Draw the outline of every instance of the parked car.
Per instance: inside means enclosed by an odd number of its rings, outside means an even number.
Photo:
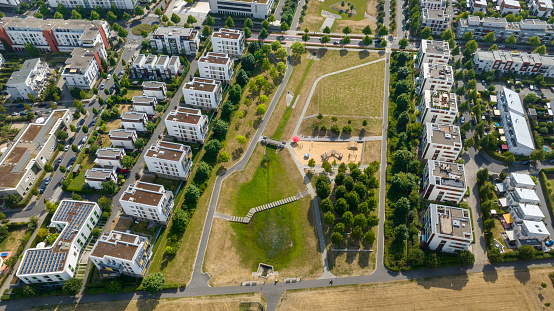
[[[76,133],[79,133],[81,129],[81,126],[77,126],[76,129]]]
[[[61,163],[63,159],[63,156],[61,156],[57,159],[57,163]]]
[[[521,162],[521,165],[528,165],[531,163],[528,161],[525,161]]]
[[[56,162],[54,166],[54,171],[57,171],[58,167],[59,169],[60,163]]]
[[[111,80],[112,76],[110,73],[107,77],[107,80]]]
[[[46,177],[44,181],[45,181],[44,184],[44,185],[48,185],[50,183],[51,179],[51,177]]]
[[[476,125],[477,123],[478,122],[474,119],[472,119],[471,122],[473,125]]]
[[[19,108],[23,108],[24,106],[24,104],[17,104],[16,107]]]
[[[14,117],[19,115],[18,112],[12,112],[12,114],[10,115],[14,116]]]
[[[64,175],[59,182],[59,185],[62,185],[62,183],[66,178]]]
[[[39,190],[39,194],[43,194],[46,188],[46,185],[43,185]]]
[[[201,26],[196,26],[193,28],[197,29],[201,29]]]
[[[83,144],[79,144],[77,148],[78,148],[78,151],[81,151],[83,147]]]
[[[88,135],[85,135],[81,141],[81,144],[87,143],[86,142],[88,138]]]
[[[68,140],[68,144],[71,145],[74,141],[75,140],[75,136],[73,136]]]
[[[120,170],[120,173],[124,174],[129,173],[129,170],[124,168]]]
[[[464,124],[465,122],[465,117],[462,116],[460,119],[461,124]]]
[[[75,162],[76,161],[76,157],[75,156],[71,158],[68,163],[68,166],[72,166]]]
[[[64,149],[65,153],[66,152],[70,149],[70,145],[66,145]]]
[[[106,82],[103,82],[100,87],[99,89],[102,90],[105,88],[106,84]]]
[[[81,126],[85,123],[85,119],[84,118],[82,119],[78,122],[78,125],[82,125]]]
[[[22,117],[23,116],[27,115],[27,111],[22,111],[19,113]]]

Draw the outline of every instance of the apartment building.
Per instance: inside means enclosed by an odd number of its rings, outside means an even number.
[[[137,135],[135,130],[119,129],[114,129],[109,132],[110,141],[112,147],[116,148],[117,147],[132,150],[134,149],[134,144],[137,139]]]
[[[450,57],[450,49],[447,41],[428,40],[422,39],[420,47],[417,54],[416,67],[421,70],[422,64],[426,63],[431,64],[448,65]]]
[[[135,184],[129,185],[122,195],[119,200],[125,214],[139,219],[151,221],[163,224],[167,224],[174,205],[173,196],[172,192],[164,189],[163,185],[161,185],[137,181]]]
[[[244,51],[245,43],[245,39],[244,32],[240,30],[222,28],[218,31],[212,33],[211,38],[213,52],[222,54],[226,54],[230,57],[236,59],[240,59]]]
[[[24,197],[38,180],[46,163],[50,160],[57,147],[56,131],[69,127],[72,121],[72,113],[67,109],[54,110],[43,123],[31,123],[22,128],[12,141],[8,143],[7,150],[0,155],[0,198],[12,194],[18,194]]]
[[[14,8],[19,6],[20,2],[19,0],[0,0],[0,5],[8,7],[10,7]]]
[[[185,83],[183,87],[183,94],[186,105],[204,109],[209,109],[218,110],[222,100],[222,91],[221,82],[213,79],[208,79],[196,77],[191,81]]]
[[[477,51],[474,56],[474,65],[475,69],[485,72],[489,72],[493,70],[505,73],[511,72],[523,75],[534,75],[541,74],[544,76],[554,76],[554,59],[550,56],[542,56],[537,53],[533,53],[513,51],[506,51],[499,50],[495,51]]]
[[[421,143],[421,159],[436,160],[446,162],[454,162],[458,157],[462,149],[462,142],[460,132],[460,128],[457,126],[444,124],[430,123],[425,123]]]
[[[545,249],[545,243],[550,234],[544,223],[541,221],[533,221],[523,220],[520,224],[514,227],[513,231],[506,231],[509,241],[513,243],[519,248],[524,245],[530,245],[537,249]]]
[[[170,112],[167,116],[165,122],[168,133],[168,135],[176,138],[177,140],[182,141],[200,143],[204,143],[207,135],[209,123],[207,116],[201,114],[201,110],[181,107],[177,107],[176,110]]]
[[[462,164],[444,162],[432,160],[429,160],[425,167],[422,180],[423,182],[423,196],[425,200],[444,202],[450,202],[457,204],[461,202],[467,190],[467,186],[465,176],[464,165]]]
[[[421,9],[440,10],[446,10],[446,0],[420,0],[419,3],[420,10]]]
[[[448,28],[449,22],[449,16],[444,10],[440,10],[422,9],[421,12],[421,29],[428,27],[430,27],[432,31],[432,34],[439,35]]]
[[[147,131],[146,126],[148,119],[146,113],[134,112],[126,112],[121,114],[121,117],[123,128],[127,130],[134,130],[140,132],[145,132]]]
[[[146,163],[149,171],[166,178],[187,180],[191,172],[192,162],[192,152],[190,147],[185,145],[163,141],[159,141],[156,145],[152,145],[147,151],[144,157]]]
[[[222,15],[223,16],[230,15],[261,19],[261,20],[266,19],[271,15],[271,11],[274,4],[274,0],[209,0],[210,12]]]
[[[207,54],[201,57],[198,61],[198,67],[200,75],[203,78],[213,79],[223,81],[228,83],[232,78],[234,74],[233,64],[233,60],[226,54],[221,54],[212,52],[208,52]]]
[[[549,17],[551,14],[553,9],[553,5],[551,0],[529,0],[528,3],[529,10],[530,14],[539,17]]]
[[[107,59],[107,54],[103,44],[98,44],[93,48],[82,48],[80,47],[73,50],[70,58],[66,60],[66,64],[61,75],[64,80],[67,87],[70,88],[75,87],[83,89],[92,89],[104,70],[101,64],[101,59]]]
[[[156,50],[166,52],[171,55],[178,54],[195,55],[198,51],[200,43],[199,35],[198,31],[192,28],[184,28],[176,26],[172,26],[170,27],[158,27],[154,32],[150,40],[151,47]]]
[[[37,98],[42,94],[42,92],[46,87],[48,83],[48,78],[50,75],[50,68],[46,62],[43,62],[38,58],[26,60],[20,70],[12,73],[6,84],[6,89],[14,100],[25,100],[29,99],[29,94]]]
[[[46,246],[42,243],[37,245],[37,247],[27,249],[24,253],[16,273],[17,277],[26,284],[39,284],[45,287],[57,287],[62,286],[64,282],[76,276],[76,274],[81,253],[87,242],[93,229],[100,219],[102,211],[98,205],[94,202],[67,200],[60,201],[60,203],[50,222],[50,228],[54,228],[58,231],[59,235],[52,245]]]
[[[85,173],[85,181],[88,186],[94,189],[102,189],[102,184],[109,181],[113,181],[114,183],[118,183],[118,178],[116,172],[114,168],[94,168],[88,169]]]
[[[472,226],[470,212],[468,209],[434,204],[430,204],[424,216],[424,227],[421,238],[424,243],[432,250],[450,253],[457,253],[460,251],[467,250],[473,239]]]
[[[160,100],[164,100],[166,97],[167,91],[166,84],[163,82],[147,81],[148,82],[143,82],[142,86],[143,90],[143,96],[155,97],[156,99]]]
[[[96,158],[93,162],[104,168],[114,168],[121,169],[123,166],[121,160],[126,154],[124,150],[125,149],[104,147],[105,148],[98,149],[96,153]]]
[[[133,61],[130,68],[130,74],[133,79],[148,79],[152,80],[163,79],[172,79],[178,77],[181,64],[178,56],[174,56],[160,55],[159,56],[151,55],[146,56],[140,53]]]
[[[426,90],[442,92],[446,92],[449,93],[454,83],[453,71],[451,66],[439,64],[433,64],[423,63],[421,71],[419,77],[416,78],[416,91],[418,95],[422,95]]]
[[[430,123],[445,124],[453,124],[458,112],[456,94],[452,93],[441,93],[439,92],[426,90],[423,93],[418,109],[420,113],[419,118],[422,124]]]
[[[548,44],[554,39],[554,25],[549,24],[545,21],[534,19],[525,19],[518,22],[507,22],[505,18],[500,18],[486,17],[482,19],[477,16],[470,16],[466,19],[460,19],[457,27],[456,34],[457,38],[462,38],[465,33],[471,31],[477,40],[482,40],[484,36],[490,32],[494,31],[497,42],[504,41],[513,34],[516,38],[518,43],[526,43],[528,39],[536,35],[543,43]]]
[[[39,19],[32,17],[21,18],[19,17],[4,17],[0,22],[0,39],[3,39],[13,50],[23,51],[26,43],[32,44],[41,51],[60,52],[70,52],[79,47],[93,47],[99,43],[103,44],[105,49],[109,49],[109,44],[107,39],[109,32],[109,27],[108,22],[99,20],[89,21],[73,19],[69,20],[57,19]]]
[[[57,7],[60,2],[64,7],[69,8],[76,8],[79,6],[86,9],[94,9],[98,7],[109,10],[113,4],[119,9],[124,10],[132,10],[139,5],[139,0],[112,0],[108,1],[104,0],[79,0],[75,1],[71,0],[48,0],[49,5],[53,8]]]
[[[541,202],[534,189],[530,189],[522,188],[513,188],[515,190],[506,192],[505,196],[506,200],[506,206],[517,206],[521,204],[528,204],[539,205]]]
[[[98,270],[101,277],[106,278],[118,277],[124,275],[143,278],[148,270],[152,253],[152,246],[148,238],[140,235],[112,230],[113,231],[103,233],[94,246],[89,257]]]
[[[141,113],[144,113],[150,116],[154,116],[156,114],[156,110],[155,110],[158,103],[156,98],[155,97],[143,96],[135,96],[132,98],[132,102],[134,111]]]
[[[500,13],[504,16],[508,14],[511,14],[518,15],[521,9],[521,6],[519,2],[515,0],[500,0],[499,5],[500,3]]]
[[[469,0],[470,10],[472,14],[480,11],[481,12],[486,12],[487,6],[487,1],[485,0]]]
[[[525,112],[518,93],[504,87],[503,90],[498,94],[497,106],[501,113],[501,124],[504,130],[509,152],[519,155],[529,156],[533,151],[535,149],[532,135],[525,117]]]
[[[541,222],[545,217],[542,211],[538,205],[530,204],[521,204],[517,206],[512,206],[509,208],[509,212],[514,222],[514,225],[522,224],[524,220],[527,221],[534,221]]]

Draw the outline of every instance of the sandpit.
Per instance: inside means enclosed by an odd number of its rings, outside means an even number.
[[[294,151],[301,164],[307,165],[310,158],[315,159],[317,165],[322,164],[323,160],[322,155],[327,153],[329,156],[327,161],[331,163],[336,160],[337,164],[344,163],[351,163],[349,162],[357,163],[362,161],[363,143],[351,142],[321,142],[302,141],[293,144]],[[339,159],[339,154],[342,154],[342,158]],[[304,156],[308,153],[309,157]],[[333,150],[337,152],[332,154]]]

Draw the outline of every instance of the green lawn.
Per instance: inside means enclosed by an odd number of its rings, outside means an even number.
[[[135,35],[141,35],[141,30],[146,30],[147,32],[151,32],[152,30],[152,25],[148,24],[140,24],[132,28],[132,33]]]

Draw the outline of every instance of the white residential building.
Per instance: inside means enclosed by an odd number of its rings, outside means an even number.
[[[210,52],[201,57],[198,61],[198,67],[201,78],[206,78],[224,81],[228,83],[232,78],[234,73],[233,64],[233,60],[226,54],[221,54]]]
[[[94,168],[88,169],[85,173],[85,181],[87,185],[94,189],[102,189],[102,184],[111,180],[115,183],[117,183],[118,179],[116,172],[114,168]]]
[[[544,248],[544,243],[550,234],[544,223],[540,221],[533,221],[523,220],[522,223],[516,226],[515,227],[512,232],[506,231],[510,241],[515,242],[515,245],[519,248],[524,245],[530,245],[536,248]]]
[[[138,181],[134,184],[129,186],[124,192],[119,200],[120,204],[127,215],[140,219],[152,221],[159,223],[165,224],[169,221],[170,215],[174,205],[173,196],[172,192],[164,189],[163,185],[160,185]]]
[[[155,97],[155,98],[159,100],[164,100],[166,97],[167,91],[166,84],[163,82],[159,82],[150,81],[146,82],[143,82],[142,86],[143,90],[143,96]]]
[[[212,33],[211,40],[214,53],[227,54],[232,58],[239,59],[242,55],[244,51],[245,43],[245,39],[244,32],[240,30],[222,28],[219,31]]]
[[[137,135],[135,130],[119,129],[114,129],[109,132],[110,141],[113,148],[118,147],[133,150],[134,148],[134,144],[137,139]]]
[[[81,47],[74,49],[71,55],[72,57],[66,60],[66,65],[63,70],[61,75],[64,80],[67,87],[70,88],[75,87],[83,89],[92,89],[97,81],[101,76],[101,72],[105,70],[101,64],[101,59],[107,59],[107,54],[103,44],[98,44],[93,48],[81,48]]]
[[[134,60],[130,68],[131,77],[135,79],[148,79],[152,80],[159,79],[172,79],[178,77],[181,64],[178,56],[174,56],[160,55],[159,56],[151,55],[146,56],[140,53]]]
[[[439,35],[448,28],[449,22],[449,15],[443,10],[439,10],[421,9],[421,30],[427,27],[431,27],[432,34]]]
[[[450,49],[447,41],[434,41],[422,39],[420,47],[417,54],[416,67],[421,70],[422,64],[426,63],[431,64],[437,64],[448,65],[450,57]]]
[[[420,0],[419,3],[419,5],[420,9],[424,9],[439,10],[446,10],[446,5],[447,1],[445,0]]]
[[[89,256],[92,262],[97,268],[101,277],[104,278],[118,277],[121,275],[126,275],[140,278],[145,277],[149,267],[152,254],[152,246],[148,238],[139,235],[112,230],[113,231],[103,233],[96,243]]]
[[[53,8],[57,7],[58,3],[61,3],[64,7],[69,8],[75,8],[79,6],[86,9],[93,9],[97,7],[109,10],[113,4],[119,9],[124,10],[132,10],[139,5],[139,0],[112,0],[108,1],[98,0],[79,0],[75,1],[69,0],[48,0],[48,4]]]
[[[23,198],[36,183],[41,175],[46,163],[50,160],[56,149],[58,144],[56,136],[56,132],[64,127],[68,128],[73,120],[72,113],[67,109],[55,110],[48,116],[44,122],[38,123],[31,123],[23,127],[8,146],[8,149],[0,155],[0,198],[12,194],[20,194]]]
[[[0,0],[0,5],[10,7],[18,7],[20,3],[20,0]]]
[[[167,116],[165,122],[168,133],[168,135],[176,138],[177,140],[189,142],[204,143],[207,135],[209,123],[207,116],[201,114],[201,110],[181,107],[177,107],[176,110],[170,112]]]
[[[554,38],[554,30],[550,24],[545,21],[536,19],[525,19],[518,22],[507,22],[505,18],[500,18],[486,17],[482,19],[478,16],[470,16],[466,19],[460,19],[456,31],[456,37],[462,38],[464,34],[470,31],[472,32],[476,40],[482,40],[484,36],[490,32],[494,31],[496,39],[499,43],[504,41],[513,34],[516,37],[518,44],[523,44],[527,43],[528,39],[534,36],[539,37],[543,44],[549,44]]]
[[[504,182],[507,186],[508,190],[512,190],[516,188],[523,188],[530,189],[534,190],[536,185],[530,175],[526,174],[512,172],[505,180],[505,182]]]
[[[98,149],[96,153],[96,158],[94,162],[105,169],[107,167],[121,169],[123,166],[121,162],[122,158],[126,155],[124,149],[117,148],[113,148],[103,147],[105,148]]]
[[[528,204],[521,204],[517,206],[510,206],[509,211],[510,215],[514,221],[514,224],[517,225],[521,224],[524,220],[531,221],[538,221],[536,222],[542,221],[545,217],[543,213],[538,205]]]
[[[517,74],[526,75],[532,75],[541,74],[546,77],[554,77],[554,57],[546,55],[542,56],[538,53],[534,53],[511,51],[506,51],[500,50],[494,51],[478,50],[474,56],[474,63],[475,69],[483,72],[498,71],[505,73],[513,72]]]
[[[470,10],[472,14],[479,11],[484,12],[486,12],[487,6],[487,1],[485,0],[469,0]]]
[[[424,228],[422,234],[422,241],[426,243],[431,250],[440,251],[450,253],[457,253],[460,251],[467,250],[473,239],[472,226],[470,212],[468,209],[434,204],[431,203],[424,216]]]
[[[445,92],[449,93],[454,83],[453,71],[451,66],[439,64],[433,64],[423,63],[421,72],[419,76],[416,80],[416,91],[418,95],[422,95],[425,90],[436,91],[441,92]]]
[[[514,154],[519,155],[529,156],[533,151],[535,149],[531,132],[526,119],[525,118],[525,112],[519,97],[519,94],[507,88],[503,88],[503,90],[499,93],[497,106],[501,113],[501,124],[504,129],[509,151]]]
[[[541,202],[535,191],[535,190],[523,188],[516,188],[512,191],[506,192],[506,202],[507,206],[517,206],[521,204],[532,204],[537,205],[541,203]]]
[[[462,143],[459,126],[431,123],[425,123],[421,145],[421,159],[435,160],[447,162],[454,162],[458,157],[462,149]]]
[[[222,93],[221,82],[213,79],[208,79],[196,77],[191,81],[185,83],[183,87],[183,93],[185,104],[199,108],[217,110],[221,104],[222,98]]]
[[[423,94],[418,109],[420,113],[419,118],[421,123],[453,124],[458,112],[456,94],[452,93],[438,93],[440,92],[426,90]]]
[[[163,141],[159,141],[156,145],[152,145],[147,151],[144,157],[146,163],[149,171],[166,178],[187,180],[191,172],[192,162],[192,152],[190,147],[185,145]]]
[[[268,18],[271,14],[272,9],[274,4],[274,0],[247,0],[243,1],[237,0],[209,0],[210,12],[222,15],[222,16],[231,15],[247,17],[259,19],[263,20]]]
[[[529,0],[528,3],[529,8],[529,12],[533,15],[539,17],[549,17],[551,14],[553,9],[553,5],[551,0]]]
[[[102,212],[98,205],[94,202],[83,201],[63,200],[60,203],[50,222],[50,227],[56,229],[59,233],[59,235],[53,244],[46,247],[39,245],[35,248],[27,249],[24,253],[16,273],[16,276],[26,284],[33,284],[38,283],[43,286],[50,287],[62,286],[64,282],[76,276],[81,252],[86,245],[93,229],[98,222]]]
[[[511,14],[518,15],[521,9],[521,6],[519,2],[515,0],[500,0],[500,13],[504,16],[508,14]]]
[[[198,51],[200,41],[198,31],[192,28],[184,28],[177,26],[172,26],[170,27],[158,27],[154,32],[150,40],[151,47],[159,51],[165,52],[164,47],[167,51],[167,53],[172,55],[177,54],[195,55]]]
[[[135,96],[132,98],[132,102],[134,111],[142,113],[146,113],[147,115],[152,116],[156,114],[156,110],[155,110],[158,103],[156,98],[155,97],[143,96]]]
[[[465,177],[464,164],[459,164],[429,160],[425,167],[422,180],[423,182],[423,196],[425,200],[444,202],[451,202],[457,204],[461,202],[467,190],[467,186]]]
[[[43,62],[38,58],[26,60],[20,70],[12,73],[6,84],[6,89],[10,94],[13,99],[21,99],[25,100],[29,99],[29,94],[37,98],[38,98],[46,87],[48,83],[48,78],[50,74],[50,68],[46,62]]]
[[[11,47],[15,50],[22,51],[26,48],[23,46],[27,43],[33,44],[36,48],[42,51],[59,52],[70,52],[79,47],[93,47],[99,43],[103,43],[105,50],[109,49],[109,43],[107,38],[109,33],[109,27],[108,22],[97,20],[90,21],[73,19],[68,20],[58,19],[39,19],[31,17],[22,18],[20,17],[3,17],[0,21],[0,39],[2,39]]]
[[[123,124],[124,129],[129,130],[133,130],[141,132],[143,132],[147,131],[146,126],[146,125],[148,121],[147,115],[145,113],[133,112],[126,112],[121,114],[122,126]]]

